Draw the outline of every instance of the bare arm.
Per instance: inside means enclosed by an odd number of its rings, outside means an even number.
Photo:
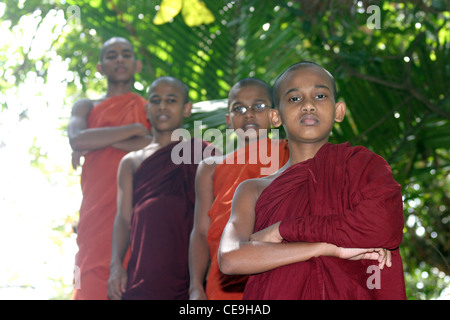
[[[108,282],[108,296],[115,301],[121,299],[122,295],[126,288],[127,278],[126,272],[122,264],[125,255],[129,244],[130,236],[129,226],[133,208],[132,202],[133,186],[133,163],[127,154],[122,160],[119,166],[118,173],[117,209],[117,213],[114,221],[112,243],[112,252],[110,268],[110,276]]]
[[[87,99],[83,99],[76,102],[73,107],[70,121],[68,127],[68,132],[69,140],[73,150],[78,151],[89,151],[104,148],[136,136],[140,137],[149,134],[147,129],[140,123],[135,123],[116,127],[88,128],[87,123],[88,117],[94,106],[92,101]]]
[[[385,265],[391,268],[392,264],[392,255],[391,251],[386,249],[380,248],[350,248],[336,247],[334,252],[334,256],[342,259],[353,260],[358,260],[365,259],[376,260],[380,263],[378,265],[380,269],[383,269]],[[279,230],[279,226],[281,222],[280,221],[272,225],[251,235],[249,240],[258,241],[263,241],[268,242],[279,243],[284,240],[280,234]]]
[[[190,290],[189,291],[191,300],[207,299],[203,286],[204,281],[210,261],[209,246],[207,240],[207,236],[210,224],[210,219],[208,213],[214,201],[213,184],[213,180],[216,164],[207,165],[203,160],[199,165],[197,171],[195,185],[196,197],[195,201],[194,222],[193,229],[190,236],[189,253]]]
[[[112,144],[112,147],[128,152],[140,150],[148,145],[152,142],[152,136],[148,134],[146,135],[133,137],[116,143]]]

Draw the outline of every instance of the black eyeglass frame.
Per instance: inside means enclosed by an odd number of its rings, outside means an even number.
[[[268,109],[272,108],[272,106],[269,106],[264,103],[255,103],[255,104],[247,106],[240,105],[234,106],[230,111],[236,115],[245,115],[248,111],[248,109],[250,109],[257,113],[260,113]],[[237,108],[242,108],[242,111],[237,110]]]

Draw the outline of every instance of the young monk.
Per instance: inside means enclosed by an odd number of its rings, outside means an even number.
[[[274,92],[277,109],[271,111],[271,121],[276,126],[284,125],[289,141],[290,158],[287,164],[272,176],[244,181],[237,189],[233,200],[231,217],[224,231],[219,250],[219,266],[225,274],[251,274],[244,293],[244,299],[405,299],[405,289],[401,258],[398,247],[402,239],[403,218],[400,186],[393,178],[388,164],[379,156],[362,147],[351,147],[348,143],[335,145],[327,142],[334,123],[342,121],[346,110],[345,102],[335,102],[336,94],[334,80],[330,73],[316,64],[302,62],[289,67],[277,80],[274,86]]]
[[[131,91],[134,81],[134,74],[141,70],[141,62],[137,60],[131,43],[124,38],[114,37],[105,42],[101,50],[100,59],[97,70],[107,78],[107,91],[105,96],[98,100],[83,99],[75,102],[68,128],[69,141],[74,151],[72,161],[74,168],[79,165],[81,154],[85,159],[81,175],[81,184],[83,197],[77,231],[77,241],[79,250],[76,256],[73,299],[107,299],[107,285],[111,247],[112,228],[116,210],[117,171],[120,160],[127,152],[142,148],[152,140],[149,134],[150,125],[146,117],[145,108],[146,100]]]
[[[114,223],[112,246],[111,271],[108,283],[108,294],[111,299],[154,299],[161,300],[188,299],[189,278],[188,263],[188,244],[193,222],[195,193],[194,183],[197,166],[193,152],[190,163],[173,164],[172,151],[179,143],[191,144],[191,148],[184,148],[194,150],[195,141],[173,142],[171,138],[174,131],[181,128],[184,118],[190,116],[192,105],[188,100],[188,88],[180,80],[170,77],[162,77],[152,83],[149,94],[148,116],[152,127],[153,138],[151,143],[142,150],[131,152],[123,158],[119,166],[118,179],[117,213]],[[127,270],[123,266],[123,260],[129,243],[131,254]],[[202,150],[207,146],[206,142],[201,142]]]
[[[244,146],[234,152],[223,157],[216,157],[215,161],[204,160],[199,166],[196,178],[196,195],[194,227],[191,235],[189,255],[190,279],[190,299],[199,299],[222,300],[241,299],[248,276],[229,276],[220,272],[217,260],[217,253],[222,232],[230,216],[232,198],[239,183],[247,179],[260,177],[272,173],[285,164],[289,157],[287,141],[271,141],[264,130],[270,129],[269,111],[273,104],[272,89],[268,84],[257,78],[244,78],[236,83],[230,90],[228,98],[228,112],[225,119],[228,127],[235,129],[239,140],[238,145]],[[260,155],[267,155],[271,162],[263,164]],[[252,160],[250,153],[256,153],[255,161]],[[206,279],[206,293],[204,285]]]

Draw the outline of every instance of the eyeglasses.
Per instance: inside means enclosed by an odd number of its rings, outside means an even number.
[[[237,115],[245,115],[248,111],[250,109],[257,113],[260,113],[271,107],[272,106],[267,106],[266,104],[262,103],[255,103],[255,104],[248,106],[237,105],[232,108],[231,112]]]

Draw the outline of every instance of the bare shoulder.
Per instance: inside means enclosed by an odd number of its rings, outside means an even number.
[[[98,104],[103,101],[104,101],[104,98],[98,99],[93,99],[84,98],[77,100],[74,104],[72,108],[72,115],[75,116],[83,116],[83,117],[89,114],[92,109]]]
[[[249,179],[241,182],[236,190],[236,194],[238,193],[244,197],[252,198],[257,200],[265,188],[269,186],[274,179],[280,174],[275,173],[275,174],[259,178]]]
[[[129,152],[121,159],[119,167],[119,172],[121,171],[125,171],[134,172],[135,170],[136,155],[135,152]]]
[[[152,143],[139,150],[129,152],[123,157],[121,161],[123,165],[128,167],[132,170],[133,174],[138,168],[148,157],[152,156],[155,152],[161,148],[161,146],[157,144]]]
[[[268,183],[267,179],[261,178],[255,178],[253,179],[249,179],[242,182],[241,182],[236,190],[236,194],[242,195],[244,197],[258,198],[262,191],[267,187],[269,183]]]
[[[72,110],[72,116],[85,116],[93,109],[94,105],[94,101],[89,99],[78,99],[74,104]]]
[[[259,196],[266,186],[267,182],[263,179],[258,178],[254,179],[249,179],[240,183],[234,194],[231,206],[231,213],[229,223],[236,230],[240,230],[244,233],[244,238],[248,238],[253,231],[255,215],[255,207],[258,200]]]

